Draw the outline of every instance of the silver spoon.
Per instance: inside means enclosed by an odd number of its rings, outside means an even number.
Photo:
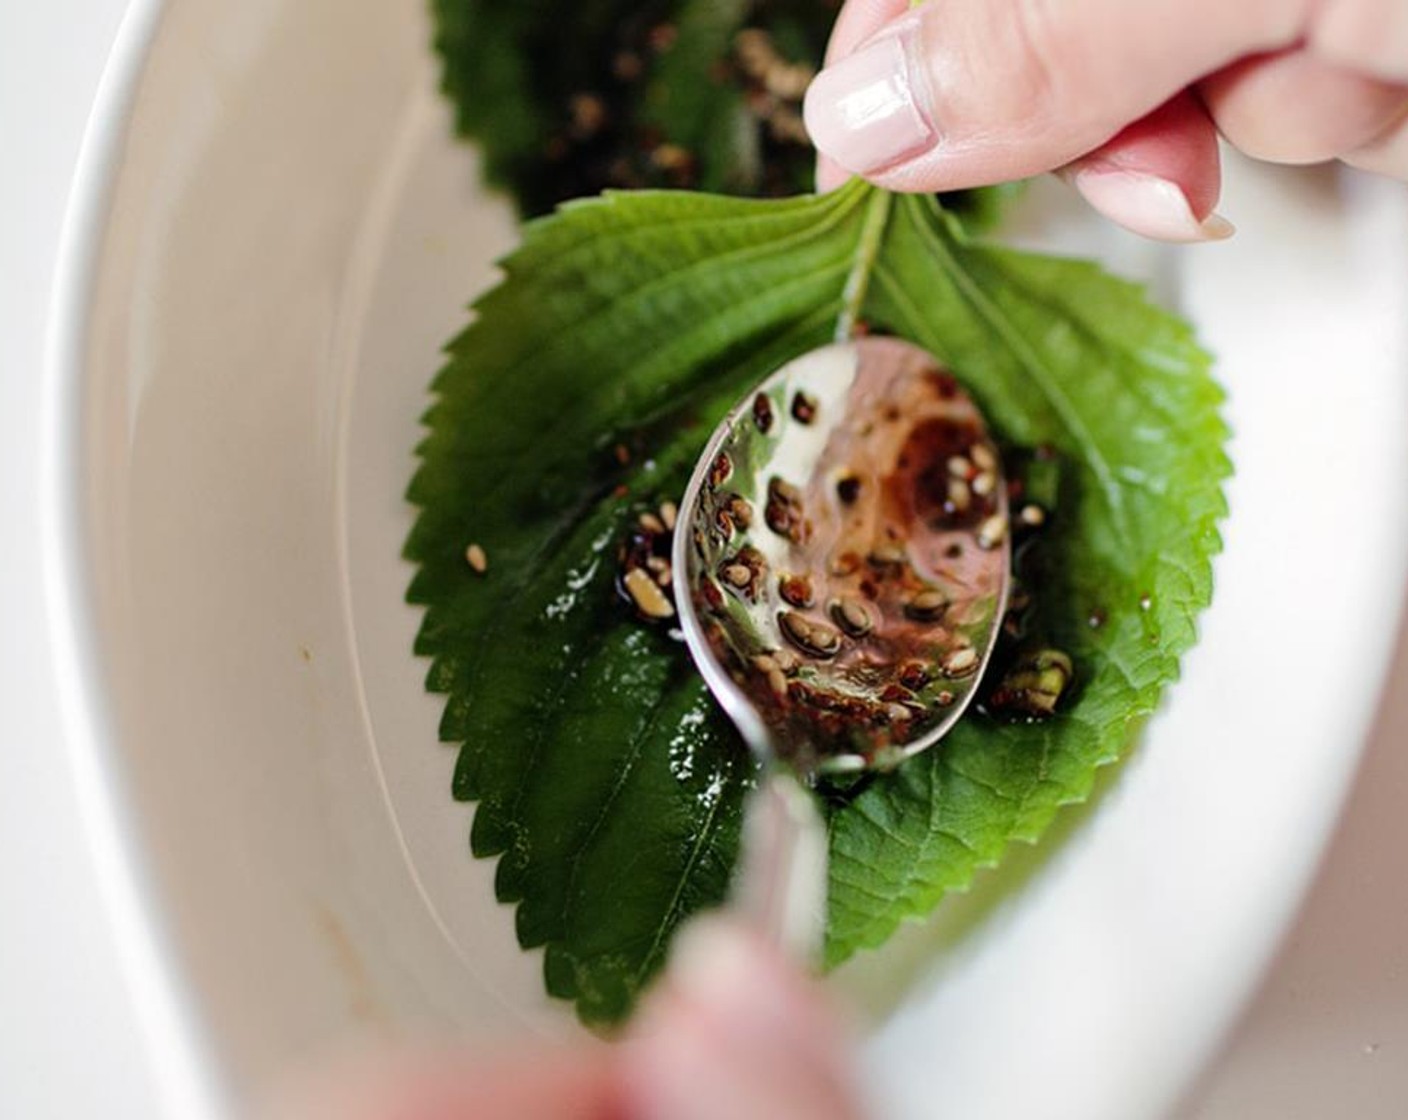
[[[705,681],[764,765],[763,779],[747,808],[737,903],[774,941],[806,960],[815,955],[824,929],[827,848],[823,824],[810,786],[819,775],[888,769],[939,742],[971,702],[1002,625],[1010,579],[1007,489],[1000,458],[972,401],[932,355],[900,339],[868,337],[812,350],[774,372],[728,415],[711,436],[681,502],[672,556],[683,633]]]

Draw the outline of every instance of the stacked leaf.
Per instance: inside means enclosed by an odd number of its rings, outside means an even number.
[[[1097,769],[1121,756],[1174,677],[1209,591],[1226,472],[1218,390],[1188,328],[1091,264],[1030,255],[972,242],[931,197],[895,197],[856,182],[828,196],[757,202],[678,192],[611,193],[528,225],[498,287],[477,303],[475,321],[449,348],[410,497],[422,510],[406,550],[419,569],[408,594],[426,610],[416,650],[432,660],[428,686],[447,695],[441,737],[461,745],[455,796],[477,802],[471,845],[478,856],[498,856],[497,895],[516,907],[520,943],[545,948],[546,985],[594,1024],[620,1020],[659,965],[681,919],[721,900],[736,853],[741,800],[754,770],[746,750],[705,693],[680,642],[641,623],[616,591],[618,549],[639,513],[677,495],[708,432],[733,400],[780,363],[828,340],[849,316],[917,342],[950,364],[984,409],[994,432],[1009,448],[1040,448],[1067,464],[1045,541],[1033,628],[1076,660],[1076,695],[1047,723],[1013,723],[973,714],[936,749],[887,776],[830,798],[832,871],[828,963],[883,941],[903,919],[923,915],[1016,840],[1036,841],[1061,806],[1088,797]],[[484,548],[489,568],[479,574],[464,559],[471,542]]]
[[[442,87],[455,105],[458,130],[482,148],[488,181],[511,192],[524,214],[541,215],[560,202],[615,188],[685,188],[748,196],[783,197],[812,189],[815,155],[801,122],[801,99],[807,83],[819,65],[841,0],[604,0],[566,5],[537,0],[435,0],[436,46],[443,63]],[[945,195],[945,203],[971,225],[985,227],[995,219],[1002,200],[1018,187],[1009,185]]]
[[[594,0],[565,6],[540,0],[435,0],[438,48],[444,63],[444,88],[456,105],[459,130],[484,148],[490,181],[510,188],[528,214],[544,213],[558,202],[615,187],[675,187],[778,196],[809,189],[814,156],[800,123],[800,97],[822,54],[840,0]]]

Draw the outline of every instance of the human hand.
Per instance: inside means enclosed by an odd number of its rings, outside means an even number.
[[[325,1072],[283,1101],[273,1114],[277,1120],[860,1120],[850,1085],[844,1035],[820,990],[749,930],[721,917],[708,917],[682,930],[665,976],[648,997],[624,1042],[510,1049],[499,1054],[420,1053],[358,1061],[334,1073]]]
[[[824,190],[854,172],[892,190],[954,190],[1059,170],[1098,211],[1139,234],[1170,241],[1199,241],[1229,236],[1233,227],[1214,212],[1221,186],[1216,134],[1252,157],[1291,165],[1337,159],[1364,169],[1408,179],[1408,0],[935,0],[910,11],[907,0],[847,0],[833,33],[825,68],[814,81],[805,101],[805,121],[822,158],[817,179]]]

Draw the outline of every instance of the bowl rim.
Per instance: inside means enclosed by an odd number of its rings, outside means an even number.
[[[126,770],[117,749],[113,699],[101,668],[85,499],[85,386],[91,315],[105,246],[109,212],[142,79],[169,8],[169,0],[128,0],[85,126],[62,224],[45,339],[40,394],[39,465],[41,592],[50,638],[51,668],[59,700],[63,744],[100,893],[156,1097],[164,1115],[209,1120],[231,1116],[228,1095],[173,944],[166,910],[136,823]]]

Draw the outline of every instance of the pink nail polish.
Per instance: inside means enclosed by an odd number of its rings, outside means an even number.
[[[821,71],[808,89],[804,104],[804,121],[815,146],[850,172],[864,175],[884,170],[929,150],[938,137],[930,119],[919,70],[914,63],[912,47],[917,34],[918,11],[896,21],[853,53]]]
[[[1099,164],[1076,168],[1066,176],[1072,184],[1095,209],[1121,226],[1143,236],[1163,241],[1187,243],[1223,240],[1233,235],[1235,228],[1227,219],[1214,212],[1201,219],[1196,217],[1183,190],[1174,182],[1152,175]]]

